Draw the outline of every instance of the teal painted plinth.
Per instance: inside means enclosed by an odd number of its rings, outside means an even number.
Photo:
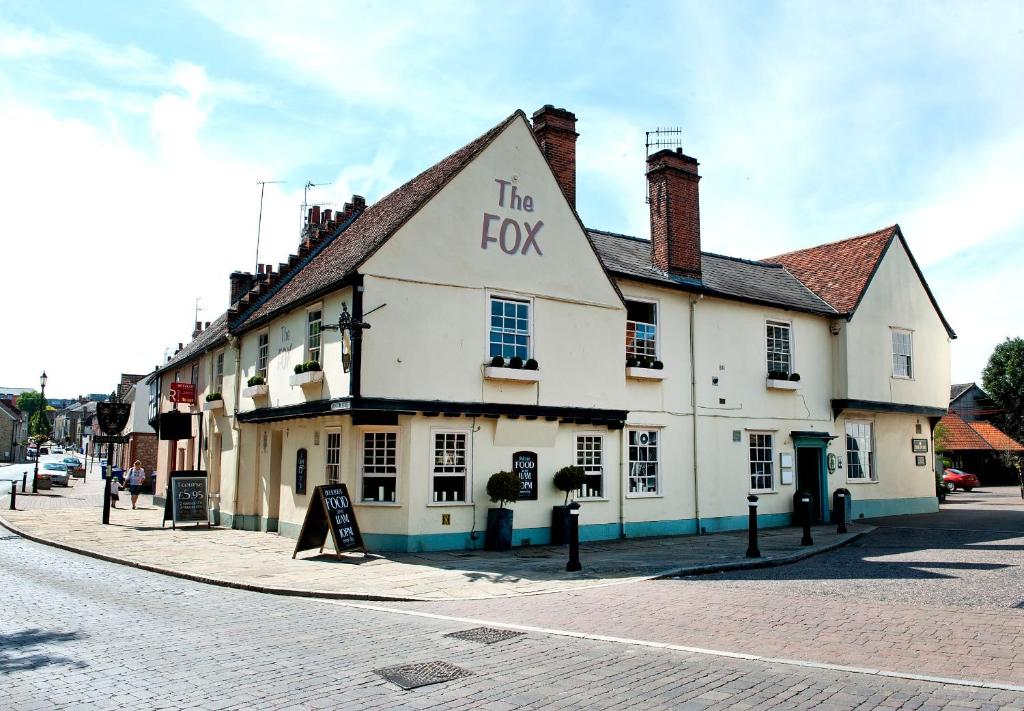
[[[749,525],[749,516],[729,516],[705,519],[701,519],[701,526],[706,533],[746,530]],[[790,512],[784,513],[758,514],[758,529],[787,526],[791,524],[792,516]]]
[[[935,496],[927,497],[906,498],[896,499],[856,499],[855,492],[852,504],[852,513],[854,519],[926,513],[934,513],[938,511],[938,500]]]
[[[243,515],[226,513],[222,511],[220,515],[221,517],[221,523],[223,527],[248,531],[259,531],[260,519],[257,515]]]
[[[284,521],[278,521],[278,527],[277,531],[281,536],[293,539],[298,539],[301,528],[301,524],[296,524]]]
[[[670,520],[639,522],[625,522],[625,531],[626,537],[645,537],[691,535],[697,532],[695,519],[681,519],[677,520]]]

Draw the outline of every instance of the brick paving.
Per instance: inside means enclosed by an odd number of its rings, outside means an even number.
[[[1024,693],[978,688],[655,649],[533,632],[487,646],[444,636],[470,625],[355,609],[327,601],[269,596],[175,579],[72,554],[6,535],[0,537],[0,580],[6,604],[0,610],[0,708],[27,711],[35,709],[393,709],[652,709],[1024,709]],[[383,680],[374,670],[393,665],[434,660],[459,665],[472,674],[453,681],[406,691]]]

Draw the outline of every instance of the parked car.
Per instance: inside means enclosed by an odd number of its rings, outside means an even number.
[[[967,492],[981,485],[976,475],[953,468],[947,468],[943,476],[943,481],[947,488],[950,492],[960,489]]]
[[[72,456],[67,456],[60,461],[67,466],[69,473],[76,476],[80,474],[84,474],[85,470],[83,463],[80,459]]]
[[[44,471],[50,478],[52,485],[69,486],[69,474],[67,466],[60,462],[46,462],[43,467]]]
[[[45,455],[49,455],[50,451],[49,447],[45,446],[43,446],[39,448],[38,453],[40,456]]]
[[[65,452],[64,451],[63,447],[59,446],[55,446],[53,449],[53,453],[56,454],[62,454]]]

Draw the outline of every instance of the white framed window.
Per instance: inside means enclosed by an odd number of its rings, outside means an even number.
[[[653,302],[626,300],[627,313],[626,334],[626,356],[640,358],[658,358],[657,317],[657,303]]]
[[[325,439],[326,443],[325,452],[325,479],[328,484],[337,484],[341,482],[341,429],[329,429],[325,431]]]
[[[527,300],[519,300],[491,295],[489,302],[489,357],[501,356],[507,359],[518,357],[525,361],[531,357],[532,342],[531,302]]]
[[[894,378],[913,379],[913,334],[909,330],[893,328],[891,330],[893,371],[892,372]]]
[[[793,363],[792,332],[791,324],[779,321],[767,320],[766,325],[766,356],[768,373],[784,373],[787,378],[793,371]]]
[[[774,490],[774,456],[773,437],[772,433],[756,432],[749,432],[749,454],[750,488],[751,492],[766,492]]]
[[[321,364],[321,337],[322,309],[319,307],[307,311],[306,361],[315,361]]]
[[[660,483],[659,478],[660,455],[659,450],[660,434],[658,430],[650,429],[629,429],[628,434],[628,491],[631,496],[658,495]]]
[[[371,503],[395,503],[397,499],[398,453],[398,431],[395,429],[362,431],[361,468],[361,501]]]
[[[192,364],[191,369],[191,377],[190,381],[196,388],[198,390],[199,377],[200,367],[198,361]]]
[[[583,468],[586,477],[582,488],[576,492],[575,498],[604,498],[603,475],[603,436],[598,433],[582,433],[576,435],[576,466]]]
[[[872,481],[878,480],[874,465],[873,448],[873,430],[872,423],[867,421],[849,421],[845,424],[846,432],[847,467],[847,480]]]
[[[258,335],[258,349],[256,375],[260,376],[266,381],[268,370],[269,346],[269,333],[265,332]]]
[[[222,393],[223,389],[224,368],[225,352],[221,351],[216,354],[214,361],[213,384],[213,392]]]
[[[433,430],[432,472],[431,477],[431,500],[435,503],[449,502],[464,503],[469,501],[468,493],[472,490],[469,485],[471,468],[471,439],[469,430]]]

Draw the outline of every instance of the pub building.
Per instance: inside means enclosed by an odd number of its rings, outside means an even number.
[[[577,117],[547,105],[529,117],[518,112],[370,206],[358,195],[340,211],[311,209],[298,251],[281,265],[231,275],[230,307],[151,376],[152,415],[169,410],[170,382],[187,378],[198,386],[197,404],[177,407],[195,415],[192,439],[161,443],[158,490],[164,490],[169,470],[198,467],[209,472],[213,514],[224,526],[296,537],[316,484],[346,483],[370,551],[458,550],[482,546],[489,501],[485,484],[494,471],[520,470],[527,498],[513,504],[515,546],[548,542],[553,507],[564,500],[551,478],[564,465],[583,466],[581,539],[590,540],[711,532],[746,527],[747,495],[758,494],[761,526],[790,524],[797,487],[812,494],[814,520],[830,521],[833,492],[850,491],[853,518],[936,511],[931,430],[948,406],[951,331],[897,224],[861,236],[761,259],[740,259],[702,250],[698,161],[679,150],[662,150],[647,157],[651,233],[631,237],[588,227],[575,209]]]

